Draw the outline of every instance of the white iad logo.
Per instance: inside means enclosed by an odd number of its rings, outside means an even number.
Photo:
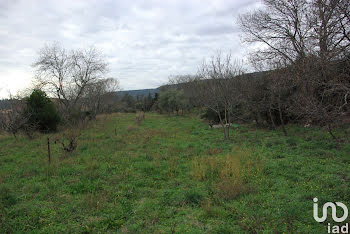
[[[314,197],[313,202],[314,200],[313,209],[313,216],[316,221],[320,223],[324,222],[327,218],[327,211],[330,206],[332,214],[332,219],[336,222],[341,223],[339,222],[343,222],[347,219],[348,215],[348,209],[346,205],[340,202],[335,202],[335,204],[331,202],[328,202],[323,205],[322,213],[322,217],[318,217],[318,199]],[[328,233],[340,233],[340,231],[343,233],[348,233],[348,223],[347,223],[343,226],[339,226],[337,225],[331,226],[330,222],[329,224],[328,222]],[[336,213],[337,207],[335,206],[340,206],[343,210],[343,216],[339,218],[337,216],[337,211]]]

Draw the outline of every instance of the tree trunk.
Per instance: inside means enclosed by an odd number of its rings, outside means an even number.
[[[50,139],[48,136],[47,141],[48,155],[48,164],[52,163],[51,162],[51,156],[50,143]]]
[[[334,140],[338,140],[338,139],[334,134],[332,128],[330,124],[327,125],[328,132]]]
[[[225,109],[225,124],[224,128],[226,133],[226,139],[229,139],[230,135],[229,137],[229,116],[228,116],[229,114],[226,106]]]
[[[255,111],[254,115],[256,127],[259,127],[259,123],[257,114]]]
[[[257,122],[256,123],[256,124],[259,129],[262,125],[260,119],[261,121],[261,115],[259,111],[257,112],[256,113],[256,117],[255,117]]]
[[[286,130],[282,114],[281,106],[280,102],[280,98],[279,97],[278,103],[279,115],[280,119],[283,132],[286,137],[288,135]]]
[[[272,128],[274,131],[276,127],[273,117],[271,110],[271,105],[269,109],[269,114],[272,126]]]
[[[224,133],[224,138],[225,140],[228,139],[226,133],[225,124],[220,114],[220,113],[217,112],[220,122],[221,125],[223,129]]]
[[[225,123],[222,121],[220,121],[220,123],[223,129],[224,135],[224,139],[227,140],[228,138],[228,136]]]

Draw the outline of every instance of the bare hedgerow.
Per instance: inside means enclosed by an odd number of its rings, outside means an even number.
[[[278,112],[282,127],[284,126],[284,117],[310,124],[326,127],[333,138],[337,139],[332,130],[345,124],[347,118],[350,114],[350,89],[349,74],[350,64],[349,60],[350,34],[350,5],[348,0],[329,1],[325,0],[310,1],[304,0],[262,0],[263,7],[258,10],[241,15],[239,19],[240,26],[244,33],[244,41],[250,43],[265,44],[250,52],[250,60],[255,68],[260,71],[270,70],[273,76],[268,79],[271,84],[267,86],[267,102],[263,103],[267,105],[271,121],[274,127],[273,112]],[[283,128],[285,135],[287,135],[286,129]]]

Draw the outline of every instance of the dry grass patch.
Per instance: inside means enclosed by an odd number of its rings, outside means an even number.
[[[248,185],[249,179],[253,172],[257,171],[257,164],[251,157],[252,153],[248,150],[240,150],[236,149],[235,152],[224,156],[220,156],[212,157],[214,156],[199,157],[195,158],[192,163],[192,174],[193,178],[203,181],[208,180],[214,181],[216,191],[218,196],[224,199],[232,199],[243,193],[247,192],[251,190],[250,186]]]
[[[129,125],[127,128],[127,131],[130,132],[137,130],[138,130],[138,126],[133,125]]]
[[[220,149],[214,148],[210,148],[207,150],[207,154],[210,155],[214,155],[221,154],[223,151]]]
[[[218,165],[220,160],[218,158],[202,157],[203,158],[198,157],[193,160],[192,165],[192,174],[193,178],[197,179],[202,181],[206,179],[212,179],[216,177],[217,177],[218,169],[219,169],[219,165]]]
[[[168,160],[168,164],[169,166],[167,171],[167,175],[169,178],[173,178],[177,176],[179,170],[178,167],[178,159],[174,157],[170,157]]]
[[[100,194],[88,193],[83,195],[83,201],[82,203],[83,207],[87,209],[88,210],[96,210],[103,209],[107,203],[108,197],[108,195],[106,194]]]

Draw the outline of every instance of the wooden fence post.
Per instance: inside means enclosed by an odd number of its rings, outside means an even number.
[[[50,165],[51,159],[50,144],[50,139],[48,136],[47,140],[48,150],[48,162]]]

